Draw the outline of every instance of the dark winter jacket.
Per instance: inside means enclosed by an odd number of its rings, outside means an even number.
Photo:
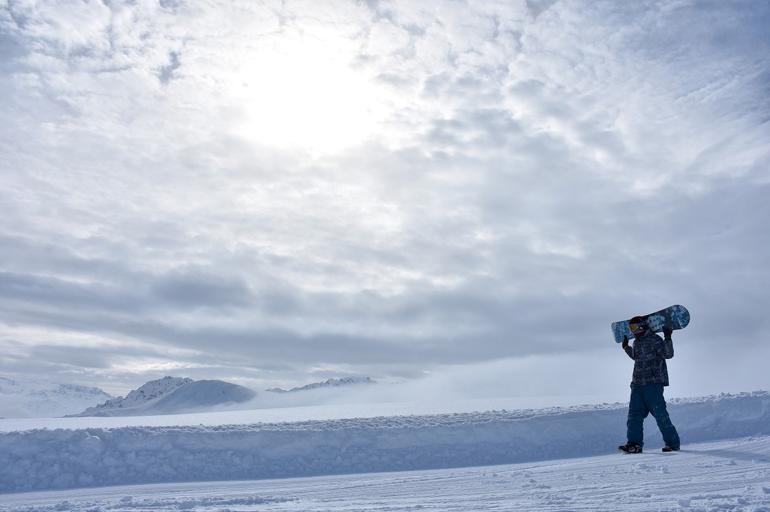
[[[631,386],[641,386],[649,384],[661,384],[668,387],[669,383],[666,360],[673,358],[674,354],[672,339],[665,340],[655,333],[649,331],[625,348],[626,353],[635,361]]]

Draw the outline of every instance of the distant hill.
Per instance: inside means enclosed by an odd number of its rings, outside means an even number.
[[[22,380],[0,377],[0,417],[18,418],[33,417],[57,417],[72,414],[99,403],[112,398],[109,394],[98,388],[70,384],[54,383],[43,380],[26,379]]]
[[[377,382],[369,377],[347,377],[336,379],[332,378],[322,382],[313,383],[299,387],[295,387],[287,390],[286,389],[276,388],[267,389],[266,391],[276,393],[291,393],[326,388],[330,388],[366,384],[373,384]]]
[[[150,381],[123,397],[114,398],[94,407],[90,407],[82,412],[72,416],[126,416],[171,414],[204,410],[223,405],[245,402],[253,398],[256,394],[251,390],[242,386],[218,380],[203,380],[195,381],[189,378],[167,377],[161,379]]]

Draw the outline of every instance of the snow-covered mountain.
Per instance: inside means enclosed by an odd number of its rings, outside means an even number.
[[[122,416],[168,414],[193,411],[228,404],[246,402],[256,395],[252,390],[238,385],[217,380],[206,380],[194,381],[193,379],[167,376],[160,379],[150,381],[123,397],[113,398],[73,416]]]
[[[373,384],[377,382],[369,377],[346,377],[337,379],[332,378],[322,382],[313,383],[299,387],[295,387],[290,389],[272,388],[265,391],[269,392],[280,393],[291,393],[295,392],[326,388],[330,388],[364,384]]]
[[[55,383],[44,381],[18,380],[0,377],[0,417],[18,418],[37,417],[57,417],[75,413],[112,397],[99,388],[68,384]]]
[[[161,379],[150,381],[136,389],[131,391],[124,397],[117,397],[95,406],[87,409],[77,416],[86,416],[99,415],[98,412],[106,412],[121,409],[130,409],[145,406],[152,401],[185,385],[194,382],[189,378],[178,378],[167,376]]]

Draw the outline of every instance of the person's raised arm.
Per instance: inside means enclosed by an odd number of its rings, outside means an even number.
[[[634,359],[634,355],[633,348],[632,346],[629,346],[629,342],[628,337],[624,335],[623,339],[622,346],[623,349],[632,360]]]
[[[674,351],[672,337],[672,329],[666,325],[663,330],[664,336],[663,351],[663,355],[666,359],[670,359],[674,357]]]

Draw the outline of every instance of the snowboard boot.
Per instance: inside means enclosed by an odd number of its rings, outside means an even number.
[[[629,454],[635,454],[642,453],[643,449],[641,445],[634,443],[630,442],[624,445],[621,445],[617,448],[622,452]]]
[[[662,452],[666,453],[671,452],[678,451],[681,449],[678,447],[674,447],[667,445],[662,448]]]

